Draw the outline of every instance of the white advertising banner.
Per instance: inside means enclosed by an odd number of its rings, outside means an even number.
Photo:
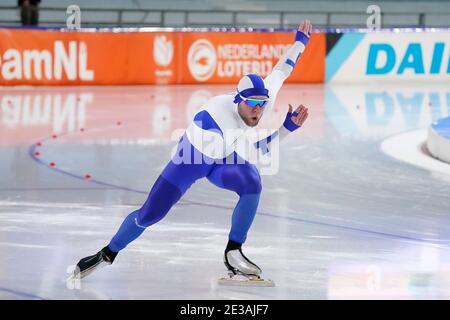
[[[351,32],[343,34],[337,43],[328,53],[326,64],[326,81],[337,83],[350,82],[381,83],[388,81],[396,82],[401,81],[446,81],[450,82],[450,31],[430,32],[432,31],[412,32],[405,31],[395,32],[380,31],[380,32],[367,33]]]

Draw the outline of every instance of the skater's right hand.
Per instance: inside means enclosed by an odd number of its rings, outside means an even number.
[[[293,113],[293,108],[291,104],[289,104],[289,109],[284,122],[283,125],[286,129],[292,132],[301,127],[306,120],[308,116],[308,108],[307,108],[303,105],[302,104],[298,106],[294,112]]]

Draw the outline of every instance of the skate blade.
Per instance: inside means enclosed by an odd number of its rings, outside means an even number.
[[[104,261],[102,261],[98,263],[85,270],[80,272],[78,268],[78,266],[67,279],[67,281],[73,281],[80,280],[86,277],[92,273],[96,270],[101,269],[108,265],[110,265],[112,264]]]
[[[276,284],[272,281],[274,280],[260,278],[258,277],[250,277],[239,275],[235,275],[231,276],[225,277],[219,279],[218,282],[221,285],[243,286],[251,286],[270,287],[274,287],[275,285]]]

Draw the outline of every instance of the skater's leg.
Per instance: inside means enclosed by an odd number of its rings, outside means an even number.
[[[79,261],[72,277],[78,277],[83,278],[104,264],[112,264],[117,254],[117,253],[142,234],[147,227],[161,220],[168,213],[171,208],[182,196],[195,181],[208,175],[214,166],[209,159],[199,163],[188,161],[179,158],[187,155],[198,159],[202,159],[202,154],[191,145],[184,135],[178,145],[178,149],[173,158],[165,168],[154,184],[145,203],[140,209],[133,212],[126,217],[119,229],[107,246],[100,250],[97,254],[83,258]]]
[[[259,192],[258,194],[243,194],[241,195],[232,215],[231,228],[229,235],[229,240],[242,244],[245,242],[247,235],[256,214],[260,196]]]
[[[252,164],[246,162],[241,163],[217,165],[207,177],[209,181],[219,187],[236,192],[239,196],[239,200],[233,211],[231,225],[231,229],[229,235],[229,240],[240,244],[244,243],[255,216],[257,209],[262,188],[260,176],[256,167]]]
[[[161,220],[168,212],[173,205],[181,198],[182,194],[179,188],[169,182],[160,175],[153,186],[145,203],[140,209],[133,212],[127,216],[116,234],[112,239],[108,246],[111,251],[118,252],[126,247],[131,242],[141,235],[147,227]]]
[[[124,248],[131,242],[141,235],[145,229],[137,224],[137,218],[139,214],[139,210],[136,210],[127,216],[121,225],[119,229],[112,239],[108,245],[108,248],[112,251],[117,253]]]
[[[108,246],[111,251],[117,252],[125,248],[131,242],[141,235],[145,229],[163,219],[172,207],[190,187],[195,181],[208,175],[212,169],[214,165],[204,163],[194,164],[192,160],[194,156],[198,158],[202,156],[189,142],[184,135],[179,144],[177,152],[165,168],[154,184],[144,205],[138,210],[133,212],[126,218]],[[189,161],[186,161],[186,153],[189,153]]]
[[[228,270],[234,275],[240,274],[249,277],[258,277],[261,273],[261,269],[244,255],[241,248],[247,237],[247,234],[253,222],[258,206],[261,190],[261,179],[256,166],[247,162],[235,162],[231,164],[227,161],[226,164],[216,166],[208,176],[207,179],[217,186],[236,192],[239,196],[239,200],[233,211],[228,243],[224,255],[224,262]]]

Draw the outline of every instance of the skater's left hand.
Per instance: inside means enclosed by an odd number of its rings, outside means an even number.
[[[306,120],[308,116],[308,108],[307,108],[303,105],[302,104],[298,106],[294,112],[293,113],[293,108],[291,104],[289,104],[289,110],[286,116],[285,120],[283,124],[286,129],[292,132],[301,127]]]
[[[310,21],[309,20],[305,20],[300,23],[300,24],[297,31],[302,33],[306,35],[309,39],[312,29],[312,25]]]
[[[305,20],[301,22],[298,28],[296,34],[295,39],[296,43],[298,41],[300,41],[305,47],[309,41],[311,35],[312,29],[312,25],[310,21],[309,20]]]

